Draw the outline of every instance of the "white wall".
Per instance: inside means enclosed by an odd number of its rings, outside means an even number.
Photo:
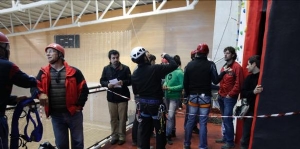
[[[225,62],[224,60],[219,60],[223,58],[224,58],[223,49],[228,46],[236,47],[237,46],[238,30],[240,7],[239,9],[240,3],[240,1],[229,1],[217,0],[216,3],[215,16],[214,33],[213,38],[212,57],[211,57],[214,62],[219,61],[216,63],[218,70],[218,72]]]

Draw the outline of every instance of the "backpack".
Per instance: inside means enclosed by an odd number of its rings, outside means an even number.
[[[11,136],[10,143],[10,148],[13,149],[17,149],[22,145],[23,148],[25,146],[27,149],[26,143],[34,141],[35,142],[39,142],[42,138],[43,131],[43,127],[41,122],[37,107],[37,105],[34,100],[34,99],[36,96],[36,94],[31,97],[23,100],[18,103],[14,111],[12,119],[11,127],[11,131],[10,138]],[[24,112],[26,113],[26,120],[27,122],[24,129],[24,135],[19,134],[19,119],[23,111]],[[30,121],[31,121],[34,127],[33,131],[31,132],[30,137],[27,133],[27,128]],[[23,109],[30,104],[29,109],[27,114]],[[34,120],[31,115],[31,113],[34,113],[36,116],[36,118],[37,124]],[[19,147],[19,138],[21,140],[21,144]],[[23,142],[24,139],[24,144]]]

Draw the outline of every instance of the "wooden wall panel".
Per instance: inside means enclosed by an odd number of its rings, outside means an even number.
[[[120,50],[121,56],[121,62],[129,66],[133,70],[136,65],[132,63],[129,56],[132,48],[136,46],[143,46],[157,57],[157,63],[161,62],[160,54],[163,52],[181,56],[183,68],[190,60],[190,51],[196,48],[199,43],[206,42],[212,49],[214,27],[215,1],[199,1],[194,10],[153,16],[130,19],[79,27],[25,35],[10,37],[11,45],[11,60],[17,64],[24,72],[31,74],[36,75],[41,66],[46,65],[47,61],[44,52],[46,46],[54,41],[54,35],[63,34],[80,34],[81,48],[77,49],[66,49],[66,54],[65,58],[68,63],[82,70],[88,82],[98,82],[104,66],[108,64],[107,52],[112,48]],[[131,31],[131,38],[126,45],[114,47],[105,48],[100,44],[106,42],[94,34],[102,33],[123,32],[125,31]],[[136,8],[132,13],[140,11],[149,11],[153,7],[147,5]],[[164,7],[173,7],[176,5],[182,5],[186,1],[175,1],[171,3],[170,2]],[[107,16],[118,16],[122,10],[116,10],[105,15]],[[81,21],[94,19],[95,15],[82,16]],[[58,26],[70,21],[70,18],[59,21]],[[40,27],[49,26],[49,22],[44,22],[39,24]],[[22,30],[22,26],[14,29],[17,30]],[[95,45],[93,48],[87,45]]]

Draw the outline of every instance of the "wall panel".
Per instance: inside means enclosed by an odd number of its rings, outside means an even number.
[[[194,10],[160,15],[123,20],[92,25],[52,31],[18,36],[14,37],[10,37],[11,44],[11,60],[17,64],[24,72],[36,75],[40,67],[48,63],[44,52],[44,48],[54,41],[54,35],[63,34],[80,34],[81,46],[79,49],[66,49],[66,60],[69,64],[81,69],[88,82],[98,82],[103,68],[109,62],[107,56],[108,51],[112,48],[119,50],[121,54],[121,62],[129,66],[133,70],[136,65],[132,63],[129,56],[132,48],[139,45],[143,46],[157,57],[157,63],[160,63],[160,53],[166,52],[172,55],[178,54],[182,59],[183,68],[190,60],[190,51],[196,48],[199,43],[206,42],[212,49],[215,13],[215,1],[199,1]],[[105,33],[125,32],[129,31],[131,35],[131,39],[129,40],[127,45],[122,44],[114,47],[103,46],[103,43],[111,42],[102,37],[96,36],[96,34]],[[149,10],[153,7],[149,5],[137,7],[132,13]],[[183,1],[168,2],[165,7],[173,7],[176,5],[182,5]],[[82,16],[81,21],[93,19],[95,15]],[[118,16],[121,10],[116,10],[105,15]],[[58,21],[58,25],[63,24],[70,21],[70,18]],[[124,39],[115,38],[114,45],[124,41]],[[38,26],[49,26],[49,22],[43,22]],[[17,30],[22,30],[22,28],[14,28]],[[93,47],[84,45],[95,45]]]

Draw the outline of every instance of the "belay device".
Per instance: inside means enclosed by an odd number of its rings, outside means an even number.
[[[23,100],[18,103],[13,114],[13,116],[11,126],[11,132],[10,137],[11,135],[10,144],[10,148],[13,149],[17,149],[22,146],[23,148],[25,145],[26,149],[27,149],[26,143],[34,141],[34,142],[38,142],[41,140],[43,132],[43,128],[38,111],[37,106],[37,105],[34,100],[34,97],[35,99],[37,93],[30,98],[28,98]],[[24,112],[26,113],[26,120],[27,122],[25,127],[24,128],[24,135],[19,134],[19,126],[18,128],[19,123],[19,119],[23,111]],[[30,135],[29,137],[27,133],[27,128],[30,121],[32,122],[34,128]],[[31,116],[31,113],[34,113],[36,116],[36,118],[37,124]],[[25,106],[29,106],[29,109],[27,114],[24,110],[23,110]],[[21,140],[21,144],[19,146],[19,140]],[[24,144],[23,142],[24,140]]]

